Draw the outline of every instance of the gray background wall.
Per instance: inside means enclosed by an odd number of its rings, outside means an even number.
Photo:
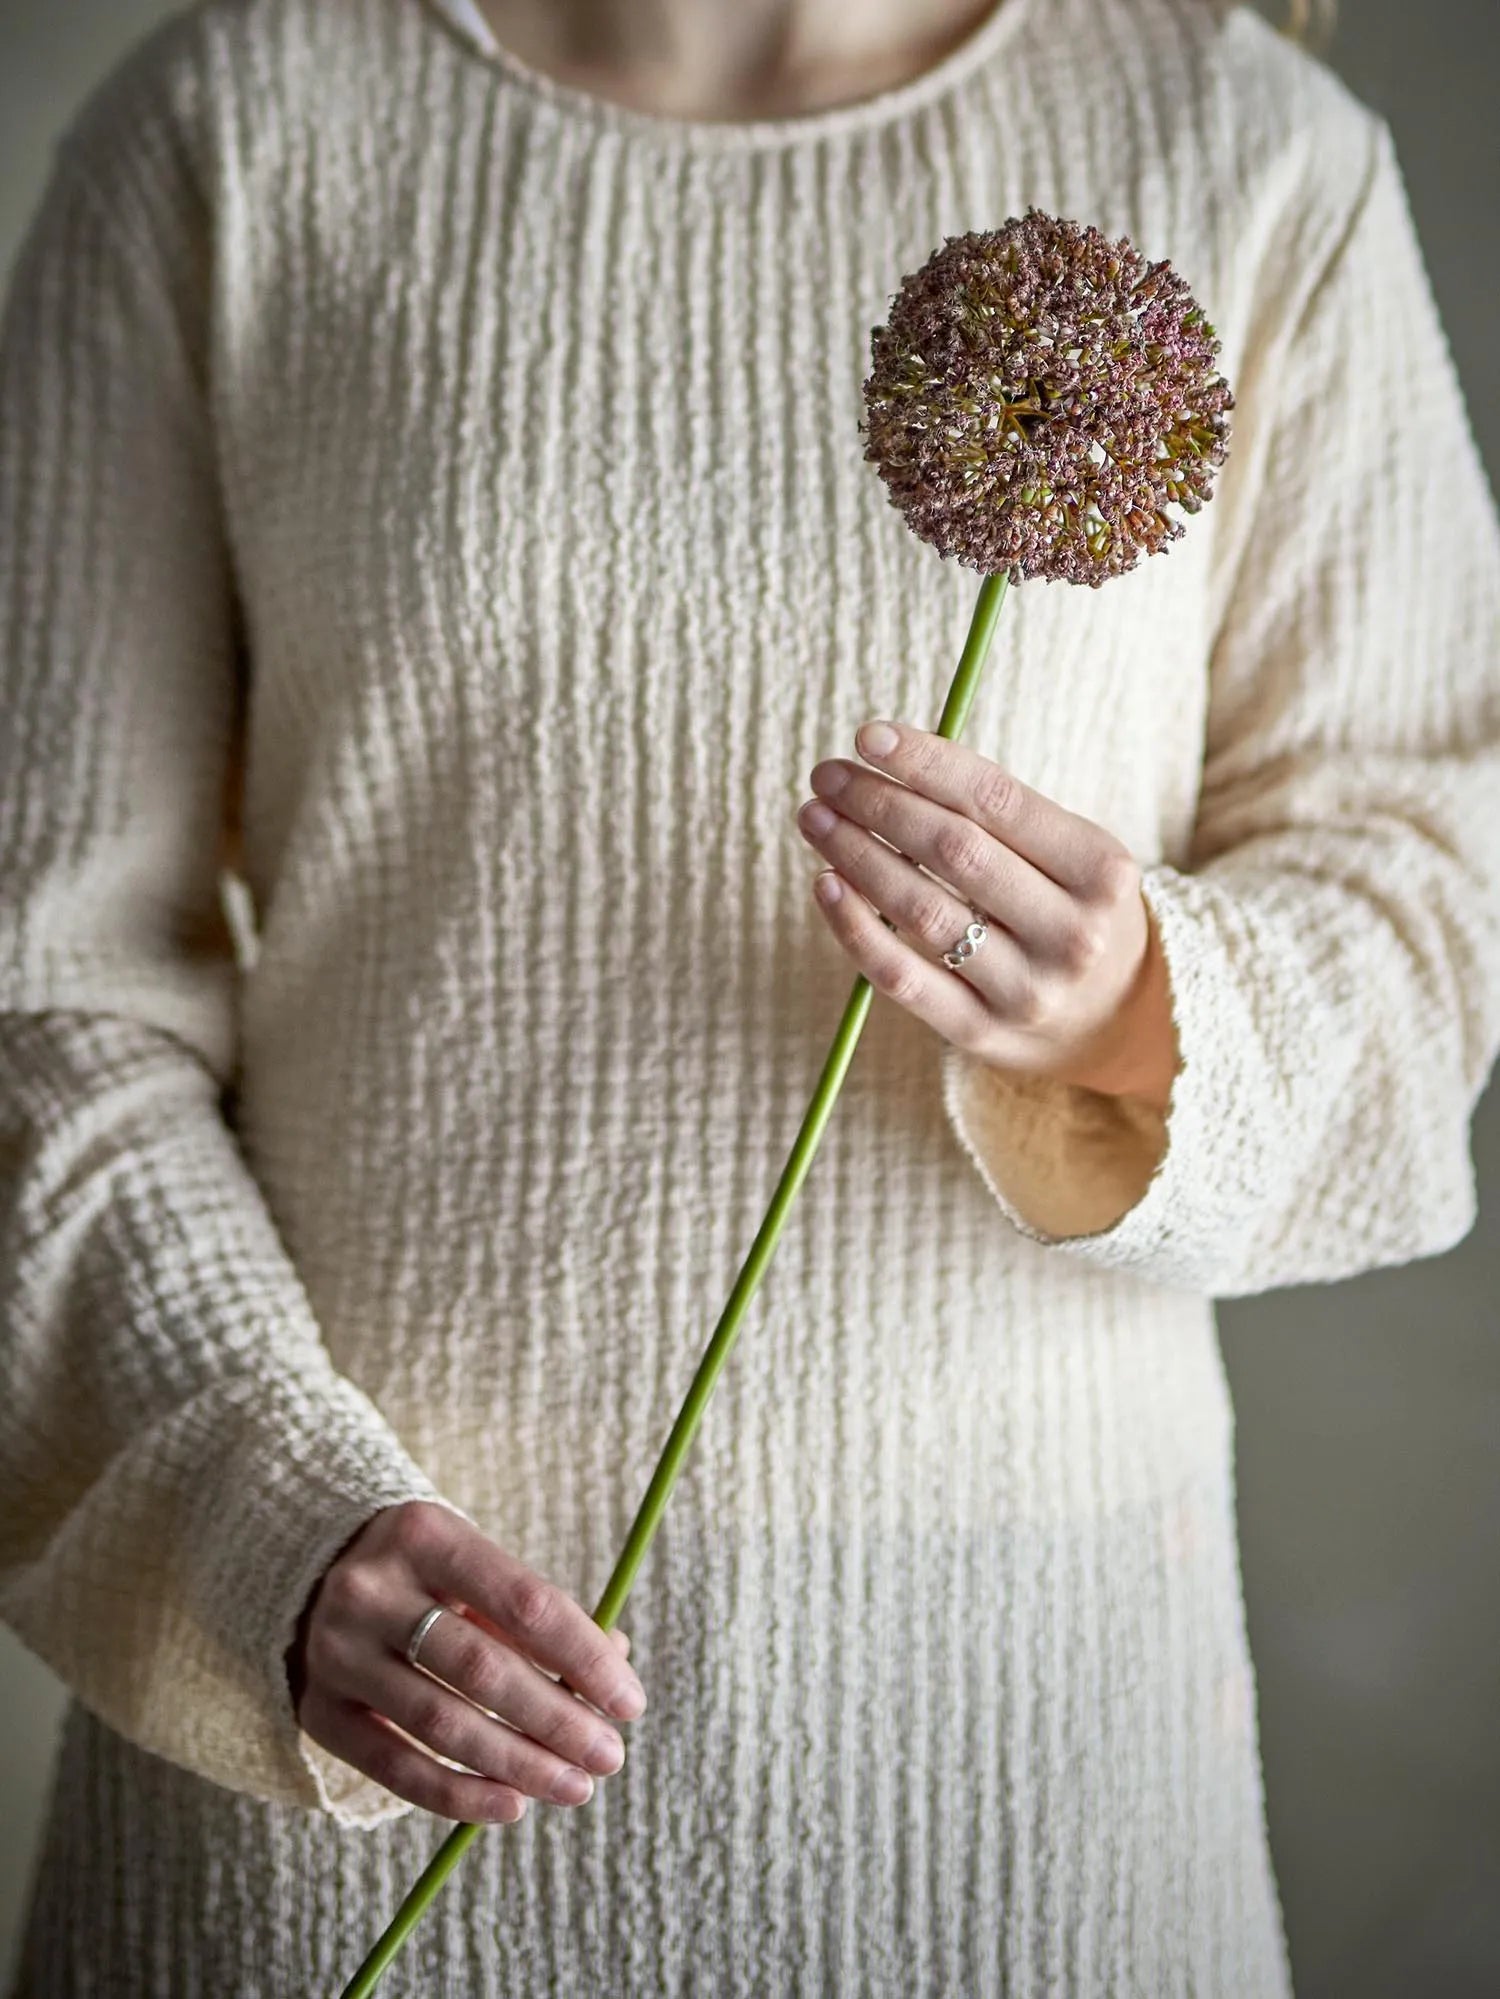
[[[1218,1308],[1237,1409],[1240,1524],[1251,1642],[1257,1666],[1271,1836],[1300,1999],[1477,1999],[1500,1992],[1500,1527],[1500,1090],[1491,1087],[1475,1122],[1482,1214],[1472,1235],[1451,1254],[1340,1284],[1286,1290]],[[1347,0],[1325,58],[1392,123],[1427,261],[1493,485],[1500,485],[1500,171],[1491,98],[1500,77],[1500,5],[1488,0]],[[6,267],[38,192],[53,135],[91,81],[169,7],[155,0],[0,0],[0,264]],[[8,1965],[27,1884],[62,1695],[55,1680],[0,1630],[0,1973]]]

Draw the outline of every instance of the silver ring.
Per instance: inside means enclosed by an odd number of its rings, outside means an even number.
[[[423,1642],[433,1625],[448,1607],[442,1604],[434,1604],[419,1619],[406,1643],[405,1654],[409,1662],[415,1666],[418,1662],[417,1656]]]
[[[942,954],[944,964],[957,971],[962,963],[971,958],[987,938],[988,926],[979,911],[970,909],[973,919],[953,948]]]

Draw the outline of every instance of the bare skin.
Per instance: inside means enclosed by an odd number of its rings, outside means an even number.
[[[650,113],[712,121],[805,114],[894,88],[935,66],[995,10],[996,0],[477,0],[498,40],[528,66],[582,90]]]

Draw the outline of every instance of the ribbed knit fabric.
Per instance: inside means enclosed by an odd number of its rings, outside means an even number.
[[[856,435],[872,325],[942,238],[1040,205],[1173,259],[1218,329],[1239,407],[1219,493],[1179,543],[1098,591],[1030,581],[1010,592],[964,740],[1132,844],[1169,962],[1182,1060],[1168,1117],[984,1068],[879,996],[818,1156],[622,1616],[651,1705],[592,1802],[483,1832],[380,1988],[395,1995],[1045,1995],[1282,1999],[1291,1987],[1270,1860],[1234,1524],[1233,1425],[1211,1300],[1437,1254],[1474,1221],[1468,1118],[1500,1043],[1500,536],[1383,120],[1247,9],[1194,0],[1011,0],[915,84],[808,117],[713,125],[624,110],[537,76],[422,0],[208,0],[151,35],[74,119],[14,273],[0,347],[0,1132],[6,1392],[0,1405],[0,1611],[73,1692],[16,1992],[28,1997],[336,1992],[447,1830],[299,1734],[282,1669],[297,1610],[340,1544],[382,1504],[438,1496],[589,1607],[597,1601],[797,1129],[854,975],[808,894],[817,860],[792,823],[811,769],[876,713],[934,726],[979,582],[906,533]],[[241,870],[259,941],[238,966],[220,895],[222,861]]]

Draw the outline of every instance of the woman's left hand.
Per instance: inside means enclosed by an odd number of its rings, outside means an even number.
[[[798,828],[830,865],[816,880],[819,904],[841,944],[871,985],[904,1006],[954,1045],[997,1067],[1146,1098],[1165,1110],[1177,1057],[1165,963],[1141,888],[1140,870],[1127,847],[1106,829],[1031,789],[1001,766],[957,742],[904,725],[870,722],[856,733],[856,749],[877,771],[845,758],[819,762],[810,775],[817,797],[798,810]],[[989,935],[956,971],[941,962],[972,922],[974,909],[986,919]]]

